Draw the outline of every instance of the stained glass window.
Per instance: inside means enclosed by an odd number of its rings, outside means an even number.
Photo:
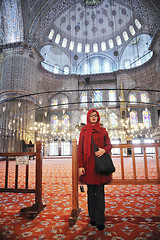
[[[148,103],[149,101],[148,93],[144,92],[142,93],[141,94],[141,102]]]
[[[58,109],[58,99],[52,99],[51,102],[51,106],[53,106],[53,109]]]
[[[52,115],[51,118],[51,126],[52,130],[57,131],[58,131],[58,117],[56,115]]]
[[[111,105],[116,104],[116,91],[114,90],[109,90],[109,104]]]
[[[69,116],[66,114],[65,113],[62,117],[62,129],[64,130],[68,130],[69,128]]]
[[[62,100],[62,104],[65,104],[61,107],[64,108],[68,108],[68,98],[66,97],[65,96]]]
[[[113,112],[109,114],[109,120],[111,129],[112,128],[116,128],[117,126],[117,115]]]
[[[133,110],[134,111],[132,111],[129,113],[130,117],[130,122],[131,128],[134,128],[138,126],[138,116],[137,112]]]
[[[81,93],[80,100],[81,104],[80,102],[82,108],[86,108],[87,106],[87,93],[88,92],[84,91]]]
[[[147,128],[151,127],[151,115],[149,110],[147,109],[146,109],[142,112],[143,120],[143,125]]]
[[[132,103],[136,103],[137,101],[137,97],[136,93],[130,93],[129,97],[129,101]]]
[[[94,101],[93,99],[94,103],[94,106],[97,107],[101,106],[102,104],[102,91],[98,91],[100,90],[94,92]],[[97,101],[97,102],[96,103],[96,101]]]

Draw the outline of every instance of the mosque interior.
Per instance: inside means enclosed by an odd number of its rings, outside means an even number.
[[[131,143],[145,143],[160,142],[160,4],[159,0],[51,0],[1,0],[0,5],[0,152],[17,152],[28,151],[29,141],[35,146],[36,141],[42,141],[44,147],[43,152],[44,156],[57,155],[71,155],[71,147],[72,139],[78,139],[81,127],[86,123],[86,114],[89,109],[94,108],[99,111],[101,119],[101,125],[107,129],[112,144]],[[119,150],[115,148],[113,154],[117,154]],[[137,153],[141,153],[141,149],[136,149]],[[153,149],[147,149],[152,153]]]

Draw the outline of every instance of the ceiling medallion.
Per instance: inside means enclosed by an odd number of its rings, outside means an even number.
[[[82,0],[83,4],[84,4],[88,6],[94,6],[100,3],[102,0]]]

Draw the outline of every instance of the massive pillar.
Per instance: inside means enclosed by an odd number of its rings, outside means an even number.
[[[36,93],[36,85],[38,77],[37,72],[38,59],[37,54],[34,49],[23,44],[19,43],[20,44],[12,44],[4,45],[0,54],[1,64],[1,73],[0,96],[0,152],[7,152],[24,151],[22,143],[23,141],[27,142],[31,139],[34,143],[34,126],[35,118],[36,96],[34,93]]]

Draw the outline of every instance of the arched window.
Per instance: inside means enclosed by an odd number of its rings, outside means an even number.
[[[142,26],[138,19],[135,19],[135,24],[138,29],[140,29]]]
[[[130,24],[129,30],[132,36],[135,35],[135,30],[133,26],[131,25]]]
[[[86,62],[83,66],[83,74],[89,74],[90,70],[90,67],[88,62]]]
[[[135,64],[137,67],[141,65],[142,63],[140,58],[136,57],[135,60]]]
[[[48,37],[51,41],[52,39],[54,34],[54,30],[52,29],[49,34]]]
[[[80,100],[80,104],[82,108],[86,108],[87,106],[87,93],[88,92],[84,91],[81,93]]]
[[[92,67],[92,72],[95,73],[100,73],[101,72],[100,69],[100,63],[98,58],[96,58],[93,60]]]
[[[136,93],[130,93],[129,96],[129,101],[132,103],[136,103],[137,101],[137,97]]]
[[[146,92],[142,92],[141,95],[141,102],[148,103],[149,101],[148,93]]]
[[[109,44],[109,48],[113,48],[114,47],[114,43],[112,39],[109,39],[108,44]]]
[[[82,52],[82,43],[78,43],[77,46],[77,52]]]
[[[63,73],[67,75],[68,73],[69,75],[70,69],[69,71],[69,66],[64,66],[63,71],[65,72]]]
[[[94,103],[94,106],[97,107],[101,106],[102,104],[102,91],[95,91],[94,94],[94,101],[93,99]],[[97,102],[96,103],[96,101],[97,101]]]
[[[99,44],[95,43],[93,45],[93,52],[98,52],[98,45]]]
[[[64,130],[68,130],[69,128],[69,116],[66,114],[65,113],[62,117],[62,129]]]
[[[72,41],[70,41],[69,49],[72,51],[74,50],[74,42]]]
[[[57,131],[58,131],[58,117],[56,115],[52,115],[51,118],[51,126],[52,130]]]
[[[106,73],[111,71],[110,63],[106,58],[103,63],[103,72],[107,72]]]
[[[67,39],[65,38],[63,38],[62,45],[62,47],[66,48],[67,44]]]
[[[129,39],[128,34],[125,30],[123,33],[123,37],[126,42],[128,39]]]
[[[118,36],[116,38],[117,45],[121,45],[122,43],[121,38],[122,37]]]
[[[131,61],[129,60],[125,60],[124,63],[124,68],[126,69],[130,69],[130,67]]]
[[[112,113],[109,114],[109,120],[111,129],[112,128],[116,128],[117,126],[117,115],[116,114],[112,112]]]
[[[57,34],[55,39],[55,43],[59,44],[61,36],[59,35],[61,34]]]
[[[53,109],[58,109],[58,99],[57,98],[53,98],[51,101],[51,105]]]
[[[130,117],[130,122],[131,128],[134,128],[138,126],[138,116],[137,112],[133,110],[134,111],[132,111],[129,113]]]
[[[143,121],[143,125],[147,128],[151,127],[151,115],[149,110],[147,109],[145,109],[142,113]]]
[[[68,108],[68,99],[69,98],[66,97],[62,98],[62,104],[65,104],[61,106],[63,107],[61,108]]]
[[[90,44],[85,44],[85,52],[88,53],[90,52]]]
[[[101,42],[101,49],[102,51],[106,51],[106,43],[105,42]]]
[[[54,73],[57,74],[59,73],[59,66],[58,65],[54,65]]]

